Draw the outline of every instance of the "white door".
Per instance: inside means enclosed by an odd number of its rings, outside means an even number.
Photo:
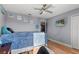
[[[72,17],[71,18],[71,38],[72,48],[74,48],[79,49],[79,16],[74,16]]]

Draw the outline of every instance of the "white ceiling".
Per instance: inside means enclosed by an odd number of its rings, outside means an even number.
[[[54,12],[52,14],[46,13],[41,14],[43,15],[38,14],[41,12],[38,10],[34,10],[34,8],[41,8],[43,6],[40,4],[3,4],[3,7],[8,11],[19,13],[24,14],[26,15],[30,13],[31,14],[34,16],[45,18],[49,18],[60,14],[74,9],[79,8],[79,4],[53,4],[53,7],[52,7],[47,10],[50,10]]]

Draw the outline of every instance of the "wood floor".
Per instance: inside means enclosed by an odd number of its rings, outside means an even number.
[[[50,49],[56,54],[79,54],[79,50],[70,48],[70,47],[65,46],[54,42],[49,40],[48,43],[48,45],[47,45],[49,49]],[[27,52],[29,51],[25,52],[19,54],[36,54],[36,51],[38,51],[38,48],[32,48],[34,49],[29,52],[31,53]]]
[[[48,48],[50,48],[53,52],[54,50],[55,54],[79,54],[79,50],[70,48],[60,44],[54,42],[49,40],[48,43]]]

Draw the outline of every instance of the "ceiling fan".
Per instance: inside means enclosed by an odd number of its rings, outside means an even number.
[[[48,10],[51,6],[52,8],[52,5],[50,4],[43,4],[41,8],[34,8],[35,10],[39,10],[40,11],[40,15],[44,13],[42,12],[54,13],[52,11]]]

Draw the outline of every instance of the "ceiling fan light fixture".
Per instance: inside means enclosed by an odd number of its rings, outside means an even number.
[[[51,6],[52,8],[52,5],[50,4],[42,4],[42,7],[40,8],[34,8],[35,10],[39,10],[40,11],[40,15],[44,13],[44,12],[53,13],[52,11],[48,10]]]

